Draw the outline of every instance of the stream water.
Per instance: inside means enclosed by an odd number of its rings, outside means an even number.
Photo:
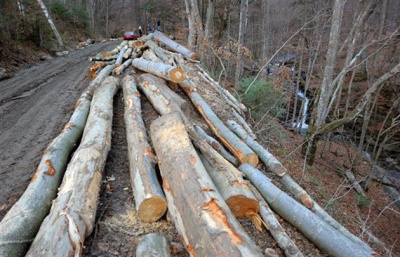
[[[292,124],[292,128],[299,130],[301,135],[305,135],[307,132],[308,128],[308,124],[306,123],[307,117],[307,113],[308,109],[309,99],[302,90],[298,90],[297,94],[298,100],[300,100],[303,102],[302,107],[300,119],[296,120],[298,121]]]

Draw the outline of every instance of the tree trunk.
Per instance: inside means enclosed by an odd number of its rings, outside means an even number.
[[[9,256],[24,256],[40,227],[41,223],[48,213],[50,209],[52,200],[56,197],[58,188],[61,182],[63,176],[71,153],[75,148],[82,134],[89,112],[93,92],[99,85],[106,75],[110,73],[113,66],[111,65],[103,69],[97,78],[91,82],[88,88],[80,97],[76,104],[75,109],[69,121],[65,126],[63,130],[48,146],[31,181],[23,195],[21,197],[8,212],[2,220],[0,226],[0,256],[8,257]]]
[[[215,4],[215,0],[209,0],[208,3],[207,9],[207,13],[205,27],[205,41],[209,42],[207,43],[212,43],[213,36],[214,30],[214,22]]]
[[[123,55],[124,60],[125,59],[128,59],[131,55],[133,51],[133,48],[132,47],[128,47]]]
[[[62,47],[64,46],[63,43],[62,39],[52,19],[51,18],[49,13],[43,1],[41,0],[37,0],[37,1],[41,8],[43,12],[46,17],[47,20],[55,35],[60,46]]]
[[[141,109],[140,94],[137,89],[133,76],[126,76],[123,80],[123,88],[125,107],[125,111],[124,116],[126,128],[126,133],[128,144],[128,157],[129,161],[131,182],[133,190],[136,210],[140,219],[146,222],[151,222],[156,221],[164,215],[167,209],[167,205],[164,194],[158,180],[155,169],[156,160],[153,152],[149,144],[145,126],[141,114]]]
[[[164,80],[150,74],[141,74],[138,79],[138,86],[140,90],[144,93],[151,104],[152,104],[156,111],[162,115],[169,113],[173,111],[177,111],[186,101],[179,96],[170,89],[166,84]]]
[[[195,60],[198,58],[197,54],[188,49],[176,42],[170,39],[162,33],[158,31],[155,31],[153,34],[154,38],[158,40],[164,44],[168,47],[177,52],[180,53],[187,58]]]
[[[172,66],[161,63],[149,61],[141,58],[137,58],[133,60],[132,64],[134,67],[146,72],[148,72],[165,79],[173,82],[178,83],[182,82],[186,77],[185,73],[182,69]]]
[[[119,66],[115,68],[114,67],[113,73],[117,75],[119,75],[123,73],[125,69],[131,65],[132,63],[132,59],[129,59],[127,60]]]
[[[238,168],[247,175],[247,177],[263,196],[270,206],[287,221],[297,228],[316,245],[325,251],[330,255],[336,257],[351,256],[358,257],[373,256],[374,253],[372,249],[361,246],[343,235],[325,222],[305,207],[297,202],[270,182],[271,181],[260,171],[248,164],[243,164]]]
[[[236,62],[235,81],[235,85],[237,89],[238,87],[239,81],[241,77],[243,68],[243,58],[242,49],[244,46],[244,40],[247,27],[247,17],[249,0],[241,0],[240,12],[239,31],[237,50]]]
[[[162,60],[164,63],[169,64],[170,60],[165,54],[163,49],[157,45],[154,41],[150,40],[146,42],[146,45],[152,49],[158,58]]]
[[[185,8],[188,21],[188,46],[193,49],[195,47],[196,41],[196,35],[195,22],[191,12],[191,8],[190,5],[189,0],[185,0]]]
[[[189,97],[196,108],[205,120],[211,129],[214,133],[227,148],[233,153],[240,163],[249,163],[253,165],[253,166],[257,166],[258,162],[258,156],[243,142],[230,130],[229,130],[217,116],[202,98],[191,81],[186,79],[181,83],[179,84],[185,92]]]
[[[126,50],[125,47],[122,47],[120,51],[116,60],[115,65],[117,67],[122,64],[123,58],[124,58],[123,56]]]
[[[79,256],[82,252],[84,240],[92,231],[96,214],[102,172],[111,142],[112,110],[113,96],[117,89],[118,83],[118,79],[109,76],[95,92],[91,106],[88,120],[83,135],[81,143],[71,160],[65,173],[64,179],[58,193],[58,197],[54,200],[50,213],[43,222],[38,233],[29,250],[26,256],[32,257],[43,256]]]
[[[154,52],[152,49],[148,49],[144,51],[141,57],[142,58],[152,62],[163,63],[164,63]]]
[[[197,133],[201,139],[205,140],[208,144],[212,147],[223,157],[231,163],[236,166],[240,165],[239,164],[238,160],[233,156],[215,139],[207,134],[200,126],[196,125],[194,125],[194,128]]]
[[[269,16],[269,1],[271,0],[262,0],[262,9],[263,15],[262,28],[262,32],[261,32],[263,44],[262,49],[262,62],[265,63],[267,62],[269,55],[269,41],[270,35]],[[268,70],[264,72],[268,73]]]
[[[319,217],[328,224],[339,231],[344,235],[355,242],[356,242],[367,247],[365,243],[360,239],[351,233],[339,223],[335,220],[322,208],[312,198],[290,175],[280,161],[278,160],[262,146],[256,141],[247,135],[243,128],[239,127],[241,126],[236,123],[228,120],[228,126],[247,144],[254,150],[268,169],[277,175],[280,179],[281,184],[285,187],[286,190],[290,193],[301,203],[308,208]]]
[[[334,2],[332,18],[330,35],[328,47],[328,51],[326,57],[326,61],[321,89],[321,93],[318,101],[317,112],[317,117],[315,125],[320,126],[324,124],[328,113],[328,106],[330,98],[332,94],[333,84],[332,85],[333,78],[333,74],[336,62],[336,56],[339,43],[340,35],[340,31],[342,19],[343,11],[346,0],[335,0]]]
[[[230,209],[236,217],[251,217],[257,214],[259,210],[259,205],[253,194],[249,189],[248,183],[243,178],[241,173],[231,164],[224,159],[212,148],[206,144],[202,144],[200,151],[201,151],[200,157],[204,166],[218,190]],[[201,141],[194,144],[197,146],[201,145]]]
[[[240,256],[262,256],[261,252],[244,231],[223,200],[211,180],[191,143],[184,126],[178,113],[171,113],[158,118],[151,126],[151,136],[154,147],[159,160],[160,169],[163,180],[163,185],[168,203],[168,207],[176,227],[183,239],[188,251],[191,256],[225,256],[229,257]]]
[[[139,257],[171,257],[171,253],[169,244],[165,237],[159,235],[154,233],[150,233],[142,237],[136,247],[136,256]]]
[[[259,203],[260,208],[259,211],[260,214],[265,223],[268,230],[279,246],[284,252],[286,257],[303,257],[303,255],[296,245],[286,233],[284,228],[281,225],[277,218],[268,205],[264,199],[252,184],[250,188],[254,194]]]

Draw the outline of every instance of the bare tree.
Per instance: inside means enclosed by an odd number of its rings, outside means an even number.
[[[61,37],[47,9],[43,1],[41,0],[37,0],[38,4],[40,5],[43,12],[46,17],[46,18],[54,33],[60,46],[63,46],[63,42]]]
[[[243,64],[242,55],[242,49],[244,45],[244,41],[247,24],[247,17],[249,1],[247,0],[241,0],[240,13],[239,29],[239,33],[237,45],[237,55],[235,77],[235,84],[237,88],[239,81],[242,74]]]

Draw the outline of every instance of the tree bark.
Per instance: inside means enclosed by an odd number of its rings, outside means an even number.
[[[362,240],[351,233],[339,223],[330,216],[324,209],[320,207],[318,203],[314,201],[310,195],[295,181],[293,179],[279,160],[278,160],[262,146],[248,135],[237,123],[228,120],[228,126],[257,153],[257,154],[270,171],[274,172],[280,179],[281,184],[285,187],[285,189],[291,193],[295,198],[297,200],[327,223],[339,231],[344,235],[355,242],[368,248],[368,247]]]
[[[133,51],[133,48],[132,47],[128,47],[123,55],[124,60],[125,59],[128,59],[131,55]]]
[[[268,230],[279,246],[284,252],[286,257],[303,257],[303,255],[296,245],[292,240],[286,233],[284,228],[283,228],[278,220],[264,199],[253,185],[250,185],[250,188],[254,194],[259,203],[260,208],[259,211],[260,214],[265,223]]]
[[[259,248],[254,244],[237,221],[223,200],[212,182],[191,143],[184,126],[178,113],[171,113],[158,118],[151,126],[151,137],[158,158],[169,210],[174,220],[177,229],[182,237],[190,256],[196,256],[263,256]]]
[[[99,187],[106,158],[111,142],[112,110],[113,96],[117,89],[118,83],[118,79],[109,76],[101,85],[94,94],[87,123],[83,135],[81,143],[71,160],[65,173],[64,178],[56,199],[53,203],[50,213],[43,222],[38,233],[29,250],[26,256],[79,256],[82,252],[84,240],[92,231],[93,229],[98,199]]]
[[[162,115],[169,113],[173,111],[177,111],[186,101],[179,96],[175,93],[166,85],[165,80],[159,78],[153,75],[149,74],[141,74],[138,79],[138,86],[140,90],[144,93],[151,104],[152,104],[156,111]]]
[[[150,233],[142,237],[136,247],[136,256],[139,257],[171,257],[171,253],[169,244],[165,237],[159,235],[154,233]]]
[[[154,41],[150,40],[148,41],[146,41],[146,45],[153,50],[157,57],[163,61],[161,62],[167,63],[165,64],[170,64],[170,58],[165,54],[163,49],[157,45]]]
[[[33,240],[43,220],[50,210],[52,200],[56,197],[58,188],[61,182],[63,176],[71,153],[75,148],[82,134],[89,112],[93,92],[99,85],[106,75],[110,73],[113,66],[111,65],[102,70],[98,77],[90,83],[89,87],[80,97],[75,106],[75,109],[69,121],[65,126],[63,130],[48,146],[30,183],[22,196],[7,213],[0,223],[0,256],[9,257],[24,256],[28,249],[29,245]]]
[[[185,73],[182,69],[172,66],[161,63],[149,61],[141,58],[137,58],[133,60],[132,64],[134,67],[146,72],[148,72],[165,79],[173,82],[178,83],[182,82],[186,77]]]
[[[117,75],[119,75],[123,73],[125,69],[131,65],[132,63],[132,59],[129,59],[127,60],[119,66],[115,68],[114,67],[113,73]]]
[[[123,56],[126,50],[123,46],[118,54],[115,64],[116,68],[117,67],[122,64],[123,58],[124,58]]]
[[[370,248],[368,249],[354,242],[326,223],[305,207],[297,202],[270,182],[271,181],[260,171],[248,164],[243,164],[238,168],[247,175],[247,177],[262,195],[271,207],[287,221],[297,228],[316,245],[328,253],[329,255],[337,257],[347,256],[362,257],[374,255],[374,251]]]
[[[230,130],[226,127],[223,123],[206,103],[202,98],[191,81],[186,79],[181,83],[179,84],[181,87],[189,97],[196,108],[205,120],[210,128],[214,133],[227,148],[233,153],[240,163],[249,163],[255,166],[258,164],[258,156],[243,142]]]
[[[198,58],[198,55],[195,53],[176,42],[170,39],[162,33],[158,31],[155,31],[153,34],[155,39],[157,39],[168,47],[177,52],[180,53],[187,58],[195,60]]]
[[[221,195],[230,209],[236,217],[251,217],[258,214],[259,209],[259,204],[252,192],[250,191],[248,183],[243,178],[241,173],[231,164],[224,159],[213,149],[208,144],[208,147],[202,147],[200,157],[204,166]]]
[[[146,222],[151,222],[159,220],[166,213],[167,205],[164,194],[158,180],[155,169],[156,160],[153,152],[149,144],[144,122],[141,116],[141,109],[140,94],[137,89],[133,76],[125,76],[123,80],[123,88],[125,108],[124,116],[126,128],[126,135],[128,143],[128,151],[129,167],[132,187],[135,201],[135,205],[139,218]]]
[[[244,42],[245,34],[247,27],[247,16],[248,10],[249,0],[241,0],[240,13],[239,30],[238,34],[239,34],[238,38],[236,62],[235,79],[235,85],[237,89],[238,87],[239,81],[242,74],[243,68],[243,62],[242,49],[244,46]]]
[[[231,163],[236,166],[240,165],[239,164],[238,160],[233,156],[215,139],[207,134],[200,126],[196,125],[194,125],[194,128],[197,133],[201,139],[205,140],[208,144],[212,147],[223,157]]]
[[[41,0],[37,0],[37,1],[41,8],[43,12],[46,17],[47,20],[55,35],[60,46],[62,47],[64,46],[63,43],[62,39],[51,17],[43,1]]]

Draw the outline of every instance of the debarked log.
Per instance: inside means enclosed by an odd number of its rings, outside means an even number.
[[[111,132],[113,109],[113,96],[116,92],[119,81],[113,77],[107,77],[95,92],[93,98],[88,119],[84,131],[80,145],[74,154],[67,168],[62,184],[59,189],[58,196],[54,201],[49,214],[43,222],[26,256],[34,257],[41,256],[80,256],[83,248],[84,240],[93,230],[100,188],[100,183],[105,162],[111,142]]]
[[[319,217],[289,196],[277,187],[260,171],[248,164],[242,164],[239,168],[263,196],[270,206],[273,209],[288,222],[297,228],[317,246],[327,252],[329,255],[337,257],[350,256],[358,257],[373,256],[374,251],[366,248],[350,239],[325,222]]]
[[[31,181],[26,190],[19,200],[13,206],[2,220],[0,224],[0,256],[9,257],[24,256],[39,229],[42,222],[50,210],[52,200],[56,197],[57,190],[61,182],[71,153],[76,147],[77,143],[81,137],[89,113],[93,92],[104,79],[111,71],[113,66],[111,65],[104,68],[99,74],[96,79],[92,81],[86,91],[80,97],[75,106],[75,109],[69,121],[65,126],[63,130],[48,146]]]
[[[257,142],[257,141],[250,137],[240,125],[233,121],[228,121],[228,126],[248,145],[255,151],[266,166],[271,171],[277,175],[280,179],[281,184],[300,202],[327,223],[350,239],[359,244],[365,248],[370,250],[371,248],[364,242],[362,240],[351,233],[344,227],[338,222],[334,219],[316,202],[312,198],[290,175],[280,161],[275,158],[271,153]]]
[[[172,111],[177,111],[186,101],[170,89],[166,84],[166,81],[151,74],[141,74],[138,79],[138,86],[140,90],[144,93],[151,104],[152,104],[156,111],[162,115],[166,114]]]
[[[162,63],[150,61],[140,58],[135,58],[132,63],[132,65],[136,68],[141,70],[155,75],[170,81],[177,83],[179,83],[186,79],[186,75],[184,71],[180,68],[179,68]]]
[[[228,128],[222,122],[203,99],[197,91],[195,87],[190,80],[187,79],[180,83],[179,84],[191,100],[194,105],[201,115],[205,120],[210,128],[213,132],[228,149],[233,153],[240,163],[249,163],[255,167],[258,163],[258,156],[240,139]]]
[[[170,48],[175,51],[182,54],[184,56],[191,59],[196,60],[198,57],[198,55],[185,47],[181,45],[173,40],[172,40],[159,31],[155,31],[153,34],[154,39],[158,40],[163,43]]]
[[[262,256],[261,250],[252,241],[235,218],[213,184],[195,150],[191,143],[180,116],[177,112],[164,115],[151,124],[151,137],[159,162],[163,185],[168,204],[168,208],[177,229],[183,239],[188,251],[191,256],[225,256],[229,257],[242,256]]]
[[[160,235],[154,233],[150,233],[142,237],[139,242],[136,248],[136,256],[139,257],[169,257],[171,256],[171,252],[170,247],[166,238]]]
[[[126,128],[126,133],[128,144],[128,154],[130,175],[135,201],[135,205],[139,218],[146,222],[151,222],[156,221],[164,215],[167,209],[167,205],[164,194],[158,180],[155,170],[155,166],[156,162],[154,154],[149,144],[144,122],[141,115],[141,109],[140,94],[137,89],[133,76],[125,76],[123,80],[123,91],[125,107],[125,112],[124,116]]]

